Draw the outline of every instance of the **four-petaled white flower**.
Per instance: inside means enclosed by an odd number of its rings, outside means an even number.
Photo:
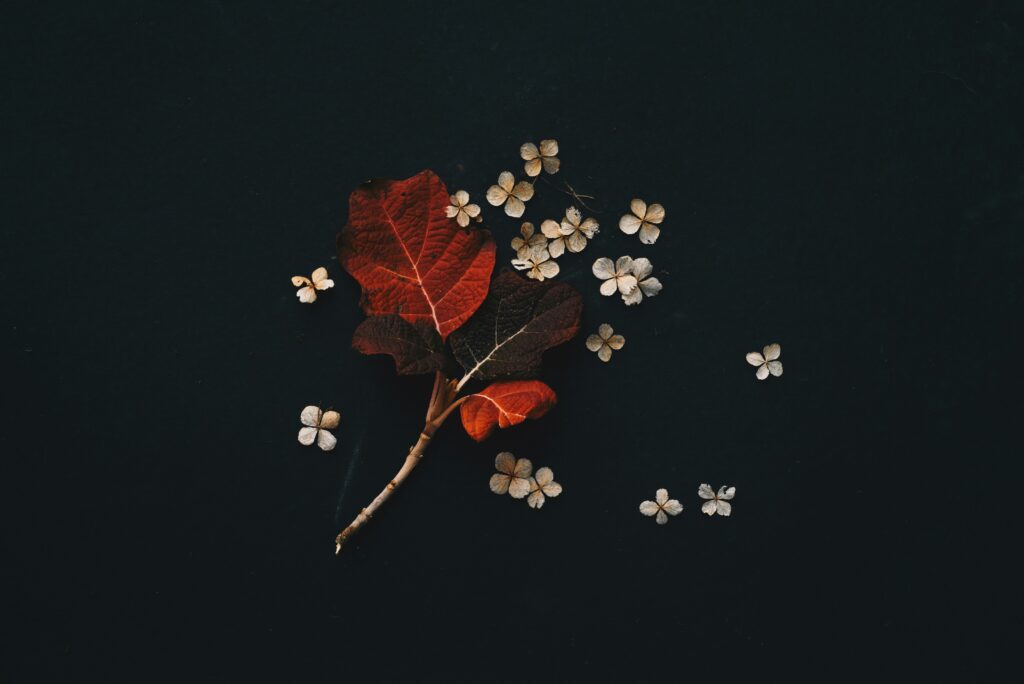
[[[600,287],[601,295],[610,296],[618,290],[623,296],[630,295],[637,287],[636,277],[632,274],[633,262],[632,258],[628,256],[623,256],[618,258],[614,264],[609,258],[603,257],[596,260],[592,267],[593,274],[598,278],[604,280]]]
[[[783,367],[782,362],[778,360],[781,354],[781,346],[776,343],[767,345],[763,348],[763,352],[750,352],[746,354],[746,361],[753,366],[757,366],[756,376],[758,380],[763,380],[767,378],[769,374],[777,377],[783,375]]]
[[[524,222],[521,226],[520,233],[521,237],[516,237],[512,239],[511,244],[512,248],[516,250],[517,259],[524,260],[528,258],[533,248],[538,247],[546,247],[548,244],[547,239],[543,234],[535,233],[534,225],[530,222]]]
[[[599,223],[592,218],[583,219],[579,210],[575,207],[568,207],[561,223],[546,219],[541,226],[542,233],[548,238],[552,240],[549,247],[552,257],[557,258],[561,256],[567,248],[571,253],[579,253],[586,248],[588,239],[592,239],[599,231]]]
[[[513,498],[520,499],[525,497],[531,492],[532,468],[531,460],[524,458],[517,459],[511,452],[500,452],[495,459],[495,467],[497,471],[490,479],[489,486],[492,492],[499,495],[510,494]]]
[[[670,499],[667,490],[663,488],[657,490],[656,494],[655,501],[645,501],[640,504],[639,509],[642,514],[646,516],[656,516],[656,520],[657,524],[662,525],[666,524],[668,520],[668,515],[677,515],[683,510],[683,506],[678,500]]]
[[[727,517],[731,515],[731,505],[728,501],[734,498],[736,487],[721,486],[716,494],[709,484],[701,484],[698,490],[698,494],[701,498],[706,500],[701,509],[707,516],[719,515]]]
[[[528,201],[533,197],[534,191],[533,185],[527,181],[522,181],[515,183],[514,176],[509,171],[504,171],[499,175],[497,184],[492,186],[487,190],[486,199],[493,206],[500,206],[504,203],[504,210],[507,215],[514,218],[521,217],[525,210],[524,202]]]
[[[642,244],[654,244],[658,239],[660,232],[658,225],[664,220],[665,214],[664,206],[656,203],[648,206],[642,199],[632,199],[631,204],[632,214],[623,215],[619,222],[619,227],[622,232],[631,236],[639,231]]]
[[[309,446],[315,441],[323,451],[330,451],[335,448],[337,441],[333,434],[328,431],[338,427],[340,420],[340,414],[334,410],[323,412],[318,406],[306,406],[300,414],[300,420],[304,427],[298,432],[298,441],[305,446]]]
[[[520,149],[521,158],[527,161],[524,165],[525,173],[532,178],[539,175],[542,169],[549,174],[554,174],[558,172],[560,167],[560,161],[556,156],[558,152],[558,144],[556,140],[541,140],[539,147],[529,142],[523,144]]]
[[[480,213],[480,208],[478,205],[469,203],[470,195],[464,190],[458,190],[456,193],[450,196],[450,205],[445,208],[446,216],[450,218],[455,218],[459,226],[466,227],[469,225],[471,219],[478,217]]]
[[[553,471],[547,467],[543,467],[538,469],[534,477],[529,478],[530,493],[527,499],[529,507],[539,509],[545,504],[545,497],[557,497],[562,491],[562,486],[553,480]]]
[[[627,306],[640,303],[644,297],[654,297],[662,290],[662,285],[657,278],[649,277],[653,271],[653,266],[648,258],[638,258],[632,262],[631,272],[637,283],[637,287],[628,294],[623,294],[623,300]]]
[[[511,262],[514,268],[518,270],[527,270],[526,276],[539,281],[543,281],[547,278],[552,278],[559,273],[560,269],[559,265],[553,261],[546,246],[533,247],[526,259],[513,259]]]
[[[586,346],[591,352],[596,352],[601,361],[608,362],[612,356],[612,351],[622,349],[625,342],[624,336],[614,334],[613,328],[607,324],[600,324],[598,334],[591,334],[586,341]]]
[[[305,303],[312,303],[316,301],[317,297],[316,292],[325,290],[334,286],[334,281],[327,277],[327,269],[324,267],[319,267],[312,274],[311,279],[304,276],[293,276],[291,280],[293,286],[300,288],[296,293],[300,302]]]

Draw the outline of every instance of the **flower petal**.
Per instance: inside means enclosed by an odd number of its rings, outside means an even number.
[[[557,262],[549,260],[542,261],[538,267],[542,276],[545,278],[553,278],[560,272],[560,268]]]
[[[340,414],[336,411],[331,410],[323,413],[320,419],[320,423],[319,424],[321,428],[332,429],[336,429],[340,422]]]
[[[633,235],[641,228],[642,220],[630,214],[628,214],[621,217],[618,224],[620,231],[628,235]]]
[[[529,494],[527,501],[528,505],[532,508],[539,509],[544,505],[545,499],[543,491],[539,488],[538,488]]]
[[[727,487],[723,485],[718,491],[717,496],[720,500],[730,500],[734,498],[736,490],[735,486],[731,487]]]
[[[332,288],[334,285],[334,280],[326,278],[317,282],[315,286],[317,290],[323,291]]]
[[[512,477],[508,491],[509,495],[516,499],[521,499],[527,496],[530,492],[531,488],[529,480],[522,477]]]
[[[524,270],[529,269],[533,267],[533,263],[528,259],[523,259],[518,258],[511,260],[511,263],[516,270]]]
[[[650,223],[659,224],[664,220],[665,214],[665,210],[663,206],[657,203],[655,203],[648,206],[646,213],[643,217],[645,221]]]
[[[479,215],[481,210],[478,204],[466,204],[462,209],[469,217],[474,218]]]
[[[315,441],[318,429],[314,427],[302,427],[298,433],[298,441],[305,446],[311,445]]]
[[[623,275],[631,273],[633,265],[633,259],[629,256],[620,256],[615,263],[615,271],[616,275]]]
[[[497,473],[492,475],[489,481],[489,487],[492,492],[499,495],[503,495],[507,493],[512,479],[509,475],[505,474]]]
[[[562,493],[562,486],[558,483],[553,481],[549,483],[541,486],[541,491],[548,497],[556,497]]]
[[[327,276],[327,269],[324,267],[319,267],[313,271],[312,276],[312,282],[315,284],[319,282],[324,280]]]
[[[599,223],[593,218],[587,217],[580,225],[579,230],[589,239],[599,232]]]
[[[536,145],[530,141],[521,145],[520,150],[520,155],[523,160],[534,160],[539,159],[540,153]]]
[[[543,168],[545,172],[552,175],[557,173],[560,169],[560,160],[556,157],[545,156],[542,159]]]
[[[453,203],[460,207],[461,207],[467,204],[469,200],[469,195],[467,191],[463,190],[459,190],[453,195],[454,200]]]
[[[337,440],[333,434],[327,430],[323,429],[319,429],[317,436],[317,445],[324,451],[331,451],[336,447]]]
[[[726,516],[727,517],[731,515],[731,504],[725,501],[719,501],[717,505],[717,513],[722,516]]]
[[[766,364],[759,367],[756,372],[756,376],[758,380],[763,380],[767,378],[769,374],[769,370]]]
[[[663,510],[670,515],[677,515],[683,510],[683,506],[677,499],[671,499],[665,503],[663,507]]]
[[[504,203],[508,196],[508,192],[497,185],[493,185],[488,188],[485,196],[489,204],[493,206],[499,206]]]
[[[507,171],[504,171],[499,174],[498,181],[498,186],[508,193],[512,192],[514,185],[514,177],[512,173]]]
[[[664,488],[661,488],[656,491],[656,495],[655,500],[660,505],[664,505],[669,499],[668,491]]]
[[[552,258],[557,258],[563,255],[565,251],[565,242],[563,238],[559,237],[551,242],[548,246],[549,253]]]
[[[291,279],[293,286],[297,287],[311,284],[309,280],[303,276],[293,276]]]
[[[607,341],[607,345],[614,350],[621,350],[624,346],[625,340],[622,335],[612,335]]]
[[[509,195],[504,208],[506,214],[513,218],[518,218],[522,216],[525,210],[525,205],[520,199],[512,195]]]
[[[660,293],[663,287],[659,280],[656,278],[649,278],[638,283],[638,287],[646,297],[653,297]]]
[[[653,501],[643,501],[639,506],[639,510],[643,515],[648,516],[652,516],[656,514],[660,509],[657,503]]]
[[[664,511],[659,508],[659,509],[656,515],[656,523],[660,525],[666,524],[668,520],[668,517]]]
[[[615,271],[613,262],[608,257],[603,257],[596,259],[592,266],[592,271],[595,276],[601,279],[609,279],[615,277]]]
[[[604,342],[597,334],[592,334],[588,336],[585,342],[587,349],[592,352],[596,352],[601,349],[602,346],[604,346]]]
[[[713,499],[708,501],[707,501],[702,505],[701,510],[703,513],[709,516],[713,516],[716,512],[718,507],[718,502]]]
[[[565,220],[572,224],[575,227],[579,226],[582,217],[579,209],[574,206],[571,206],[566,209],[565,216]]]
[[[532,474],[533,470],[532,462],[526,458],[521,458],[516,461],[513,473],[517,478],[527,478]]]
[[[558,154],[559,150],[557,140],[551,139],[540,140],[540,154],[546,157],[552,157]]]
[[[639,238],[642,244],[650,245],[655,244],[660,234],[660,230],[656,225],[645,222],[641,225]]]
[[[783,375],[783,366],[781,361],[769,361],[766,365],[771,375],[777,377]]]
[[[514,196],[524,201],[524,202],[530,200],[534,194],[534,186],[526,180],[518,182],[512,191],[511,191]]]
[[[602,344],[601,348],[598,350],[597,355],[600,360],[604,362],[609,362],[612,356],[612,351],[610,347],[606,344]]]
[[[536,177],[541,173],[542,167],[542,162],[540,158],[535,158],[524,162],[524,171],[528,177]]]
[[[449,205],[445,207],[445,213],[446,217],[451,218],[455,218],[460,212],[459,207],[453,205]]]
[[[512,474],[515,468],[516,462],[515,456],[509,452],[501,452],[496,456],[495,463],[495,467],[499,473],[508,474]]]
[[[623,295],[633,293],[637,288],[637,282],[634,276],[630,275],[625,275],[616,278],[615,281],[617,284],[618,289]]]
[[[457,219],[457,224],[461,227],[466,227],[469,225],[470,219],[464,210],[460,210],[457,214],[456,221]]]
[[[301,303],[313,303],[317,298],[315,289],[312,285],[308,285],[299,289],[296,294],[296,295]]]
[[[750,365],[755,366],[759,366],[765,364],[765,360],[760,352],[750,352],[746,354],[746,360]]]
[[[601,324],[598,329],[598,333],[602,340],[608,340],[614,333],[614,329],[608,324]]]
[[[562,233],[561,232],[559,223],[550,219],[542,221],[541,227],[541,231],[543,235],[551,239],[555,239],[561,237]]]
[[[542,487],[547,484],[553,481],[553,472],[551,468],[547,467],[541,467],[536,472],[534,476],[536,483]]]
[[[764,357],[767,361],[777,360],[781,354],[781,346],[775,342],[774,344],[770,344],[764,347],[763,351]]]
[[[634,260],[632,264],[631,273],[636,277],[638,281],[647,278],[653,271],[653,266],[650,260],[644,257]]]
[[[605,296],[611,296],[616,292],[617,288],[617,281],[614,279],[608,279],[603,282],[600,287],[600,293]]]
[[[639,288],[635,288],[631,293],[622,295],[622,299],[627,306],[637,305],[642,302],[643,298],[642,292]]]
[[[703,499],[714,499],[715,495],[713,490],[709,484],[703,483],[699,485],[698,492],[698,496]]]
[[[318,427],[320,423],[322,413],[318,406],[306,406],[300,414],[300,420],[303,425],[307,426]]]
[[[575,231],[566,238],[566,246],[569,251],[573,253],[578,253],[584,250],[587,245],[587,239],[584,234],[578,231]]]
[[[647,209],[647,205],[642,199],[634,198],[629,205],[634,215],[641,219],[645,217]]]

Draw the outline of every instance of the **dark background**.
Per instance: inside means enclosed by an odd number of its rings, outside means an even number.
[[[303,681],[982,680],[1019,670],[1006,656],[1021,634],[1016,577],[1024,195],[1024,10],[1020,2],[519,4],[210,2],[75,3],[4,12],[4,349],[8,403],[2,464],[5,546],[3,681]],[[520,143],[557,137],[565,180],[592,196],[603,231],[582,255],[563,257],[561,278],[585,293],[581,337],[547,355],[545,377],[561,400],[549,416],[476,444],[448,423],[409,482],[336,560],[333,536],[390,478],[419,432],[431,381],[395,376],[388,359],[359,357],[348,345],[360,315],[357,286],[339,268],[333,248],[351,190],[368,177],[404,178],[428,167],[478,201],[502,169],[521,175]],[[552,467],[566,492],[539,511],[487,491],[494,455],[501,449]],[[599,296],[590,263],[622,254],[651,257],[665,292],[633,309]],[[300,408],[319,402],[342,411],[339,448],[328,454],[295,443]],[[634,195],[665,204],[668,215],[657,245],[644,246],[615,227]],[[298,304],[288,278],[326,264],[338,284],[311,307]],[[731,519],[699,515],[698,483],[738,486]],[[786,375],[758,384],[744,353],[780,341]],[[628,339],[607,366],[583,348],[583,337],[605,321]],[[636,509],[663,486],[687,508],[661,528]],[[542,182],[525,218],[560,217],[568,198]],[[485,205],[505,265],[518,223]]]

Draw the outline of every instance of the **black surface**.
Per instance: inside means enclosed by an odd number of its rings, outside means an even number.
[[[982,680],[1019,670],[1006,651],[1020,639],[1016,564],[1024,195],[1024,11],[1019,3],[625,3],[613,6],[267,3],[70,3],[4,20],[4,349],[9,383],[2,471],[6,523],[3,681],[307,681]],[[566,180],[595,199],[603,231],[581,256],[564,258],[562,277],[586,295],[582,336],[547,356],[545,376],[561,400],[551,415],[477,445],[447,424],[408,484],[337,560],[332,537],[390,478],[419,432],[430,380],[395,377],[389,359],[359,357],[348,344],[359,319],[356,285],[339,270],[333,248],[351,189],[369,177],[403,178],[428,167],[478,200],[503,168],[520,174],[519,143],[557,137]],[[552,467],[566,492],[539,512],[487,491],[494,453],[506,449]],[[650,256],[666,290],[634,310],[600,297],[588,267],[597,256]],[[300,408],[318,401],[342,411],[339,449],[328,455],[295,443]],[[664,203],[669,214],[659,243],[646,248],[614,227],[633,195]],[[325,263],[339,285],[311,307],[298,305],[287,279]],[[731,519],[699,515],[699,482],[738,486]],[[605,321],[627,336],[627,347],[604,366],[581,340]],[[786,375],[758,384],[743,354],[778,340]],[[664,486],[687,507],[663,529],[635,509]],[[537,222],[564,209],[565,197],[542,184],[526,215]],[[486,207],[505,264],[517,223]]]

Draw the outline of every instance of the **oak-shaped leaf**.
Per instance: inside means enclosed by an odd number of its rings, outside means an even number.
[[[583,299],[576,290],[567,284],[526,280],[505,269],[493,280],[487,299],[469,322],[451,337],[451,346],[457,360],[467,370],[465,378],[491,379],[498,378],[525,378],[535,376],[540,368],[542,354],[547,349],[571,339],[577,333]]]
[[[524,381],[499,381],[493,383],[480,392],[468,396],[461,406],[460,413],[463,425],[468,435],[477,442],[482,441],[497,428],[506,428],[520,423],[528,418],[535,419],[544,415],[556,402],[555,392],[543,382],[536,380]]]
[[[456,365],[446,353],[441,337],[430,323],[422,319],[410,322],[395,314],[368,317],[354,331],[352,344],[355,349],[364,354],[388,354],[394,359],[397,374],[403,375],[431,373],[437,370],[448,372]]]
[[[445,214],[450,197],[444,184],[430,169],[404,180],[374,180],[354,190],[350,196],[348,222],[338,237],[339,258],[342,265],[362,286],[361,306],[367,315],[397,314],[409,322],[426,321],[437,331],[442,341],[469,319],[486,297],[495,258],[495,245],[488,231],[462,228]]]

